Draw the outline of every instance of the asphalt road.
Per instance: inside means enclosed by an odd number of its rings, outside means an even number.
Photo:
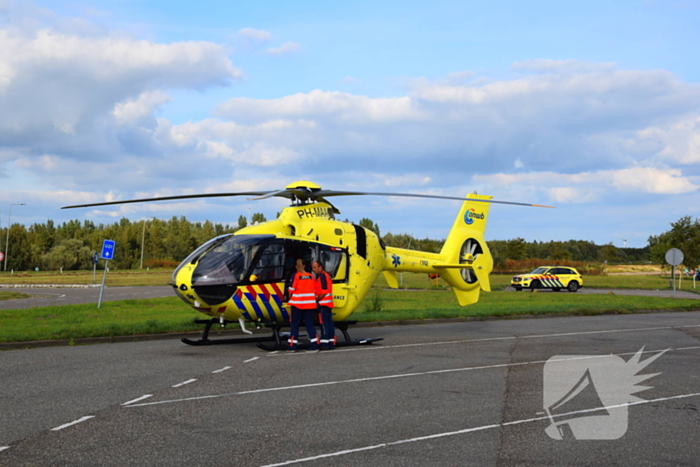
[[[588,288],[583,287],[575,293],[585,294],[609,294],[668,298],[674,298],[674,291],[671,289],[616,289]],[[676,290],[676,298],[700,299],[700,294],[678,290]],[[555,292],[550,289],[538,289],[537,293],[571,293],[566,290]],[[520,293],[533,293],[530,289],[520,290]],[[504,290],[515,292],[515,289],[509,286]]]
[[[354,337],[384,337],[380,344],[311,354],[266,353],[251,345],[192,348],[174,340],[0,351],[1,396],[0,401],[0,465],[202,465],[348,465],[447,465],[511,466],[532,465],[696,465],[700,453],[700,312],[688,312],[449,323],[355,329]],[[564,400],[558,396],[575,387],[585,388],[560,407],[547,403],[554,419],[545,414],[545,397]],[[562,419],[563,440],[555,440],[544,430]],[[632,404],[628,384],[637,382],[646,387]],[[656,375],[645,381],[633,378],[633,373]],[[587,429],[572,435],[575,422]],[[647,366],[635,364],[638,350]],[[590,440],[597,432],[611,439]],[[579,373],[589,377],[577,386]],[[646,361],[666,349],[652,364]]]
[[[31,298],[0,301],[0,310],[29,308],[62,305],[93,303],[97,304],[100,292],[100,287],[84,287],[17,287],[7,288],[0,287],[0,291],[15,292],[29,294]],[[103,302],[120,300],[154,298],[174,296],[172,286],[152,286],[150,287],[105,287],[102,300]]]

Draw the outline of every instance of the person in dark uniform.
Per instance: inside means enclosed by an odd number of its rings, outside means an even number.
[[[334,349],[336,344],[336,339],[332,315],[332,311],[334,307],[332,287],[332,280],[330,276],[324,269],[322,264],[318,261],[314,261],[311,268],[316,276],[316,286],[315,290],[317,303],[318,303],[319,321],[321,325],[321,337],[320,344],[322,350]]]

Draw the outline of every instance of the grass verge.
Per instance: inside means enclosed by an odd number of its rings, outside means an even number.
[[[479,303],[466,307],[459,307],[452,293],[444,290],[404,291],[378,289],[371,291],[381,303],[380,307],[360,307],[350,318],[363,322],[399,321],[450,318],[477,318],[531,315],[587,315],[669,310],[684,311],[700,309],[699,300],[606,295],[588,295],[565,293],[517,293],[498,291],[482,294]],[[203,316],[184,306],[176,297],[158,299],[130,300],[103,303],[101,309],[97,309],[95,304],[71,305],[0,311],[0,342],[19,342],[58,339],[75,339],[91,337],[111,337],[201,330],[203,326],[192,323],[194,319]]]
[[[22,293],[12,292],[8,292],[0,291],[0,301],[4,300],[25,299],[30,297],[30,295]]]

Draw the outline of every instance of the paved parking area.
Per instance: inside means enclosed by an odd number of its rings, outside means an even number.
[[[354,330],[354,337],[383,337],[381,344],[311,354],[266,353],[251,345],[192,348],[173,340],[8,351],[0,352],[0,373],[4,375],[0,412],[0,465],[386,465],[693,465],[700,456],[697,438],[700,415],[700,312],[609,316],[552,318],[364,328]],[[614,425],[622,435],[613,439],[584,439],[602,426]],[[630,398],[630,382],[649,387]],[[576,419],[583,419],[584,430],[575,432]],[[634,374],[656,375],[645,381],[634,378]],[[627,402],[612,402],[611,396],[623,396]],[[561,432],[564,439],[553,439],[551,432]]]

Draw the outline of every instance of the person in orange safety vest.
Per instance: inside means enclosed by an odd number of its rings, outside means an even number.
[[[318,303],[319,321],[321,325],[321,337],[320,344],[322,350],[331,350],[335,348],[336,343],[336,339],[332,315],[332,309],[334,308],[331,276],[325,271],[322,265],[319,261],[314,261],[311,268],[316,276],[316,299]]]
[[[305,271],[303,260],[300,258],[296,260],[296,271],[291,285],[289,288],[290,296],[288,303],[291,308],[291,327],[289,341],[288,351],[297,351],[300,324],[302,319],[304,319],[307,331],[310,341],[310,351],[318,351],[319,347],[319,343],[314,324],[314,320],[317,310],[317,306],[315,290],[315,282],[312,274]]]

